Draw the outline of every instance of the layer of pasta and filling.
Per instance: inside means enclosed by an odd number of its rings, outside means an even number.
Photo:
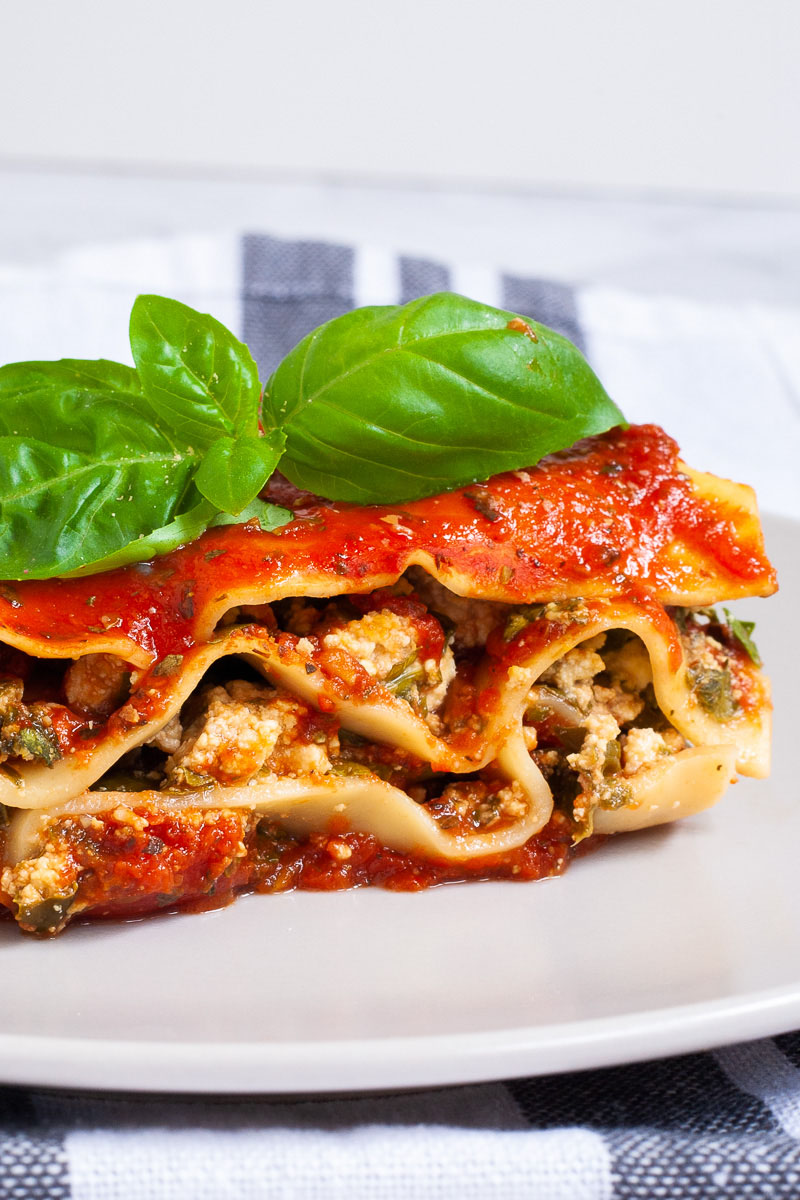
[[[398,790],[427,813],[436,828],[457,839],[511,828],[525,819],[531,801],[523,783],[495,761],[458,769],[349,727],[341,713],[299,695],[236,657],[218,660],[180,708],[148,741],[126,752],[71,811],[56,815],[37,832],[35,848],[1,872],[0,895],[26,930],[52,933],[81,911],[101,915],[133,914],[182,903],[217,904],[243,888],[274,890],[379,885],[410,889],[448,880],[481,877],[532,879],[562,871],[573,847],[591,832],[594,811],[630,805],[634,780],[655,763],[686,750],[688,741],[657,707],[650,656],[641,639],[626,630],[611,629],[575,644],[538,674],[528,689],[518,730],[525,751],[552,791],[556,809],[544,826],[513,848],[460,860],[389,848],[371,834],[336,826],[302,835],[240,799],[233,808],[216,802],[220,789],[262,789],[273,781],[377,780]],[[258,622],[267,639],[291,634],[294,651],[307,656],[306,672],[327,671],[348,682],[354,696],[387,694],[407,709],[445,749],[467,728],[478,738],[489,718],[476,702],[478,673],[491,635],[511,641],[532,622],[562,611],[574,618],[576,603],[516,607],[457,596],[414,567],[394,588],[330,599],[293,598],[228,614],[227,623]],[[69,665],[52,660],[48,665],[9,650],[0,680],[0,770],[35,760],[50,765],[126,711],[138,673],[112,654],[91,654]],[[748,677],[741,648],[714,612],[682,609],[674,613],[695,700],[720,723],[729,720],[746,697]],[[10,817],[0,806],[0,824]]]
[[[571,809],[572,816],[585,832],[591,832],[591,817],[594,807],[614,808],[632,802],[629,778],[657,759],[686,749],[687,741],[671,726],[656,704],[649,656],[639,638],[622,631],[600,634],[572,650],[544,671],[530,693],[524,721],[526,744],[551,785],[558,804]]]

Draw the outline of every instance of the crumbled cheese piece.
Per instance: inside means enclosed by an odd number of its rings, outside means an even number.
[[[498,806],[498,811],[501,816],[508,819],[521,819],[527,814],[528,805],[524,789],[518,780],[514,780],[496,794],[495,800]]]
[[[357,659],[365,671],[374,678],[385,679],[393,667],[408,657],[417,647],[416,630],[414,624],[408,617],[385,610],[377,610],[367,613],[361,618],[353,620],[325,635],[323,642],[326,647],[343,649]]]
[[[670,726],[661,731],[661,735],[667,748],[670,753],[677,753],[688,747],[687,743],[678,730]]]
[[[382,682],[386,681],[393,669],[414,658],[419,647],[417,626],[409,617],[384,609],[375,610],[332,630],[323,637],[325,648],[343,650],[353,656],[373,679]],[[423,699],[430,724],[434,725],[433,715],[442,704],[448,688],[456,673],[455,661],[451,650],[446,645],[440,660],[429,658],[421,662],[422,676],[415,684],[419,697]]]
[[[326,844],[325,849],[329,856],[337,861],[346,861],[352,857],[352,849],[346,842],[340,839],[329,839]]]
[[[310,711],[304,702],[281,690],[242,681],[233,681],[225,687],[210,688],[205,694],[205,709],[186,731],[183,742],[167,763],[167,786],[196,786],[196,777],[214,779],[222,783],[246,782],[262,770],[285,776],[302,776],[328,773],[331,768],[331,756],[338,753],[338,735],[331,729],[320,742],[306,740],[305,721]]]
[[[584,712],[588,712],[594,701],[592,682],[594,676],[606,669],[603,660],[592,646],[593,639],[570,651],[543,672],[538,682],[555,688]]]
[[[306,599],[294,597],[285,601],[285,611],[282,618],[282,624],[285,629],[301,637],[307,636],[318,622],[320,617],[319,610]]]
[[[616,686],[606,687],[594,683],[593,687],[594,703],[594,709],[600,709],[611,714],[620,726],[630,723],[641,713],[644,707],[644,701],[639,694],[626,691]]]
[[[112,811],[112,817],[118,824],[126,826],[141,832],[148,827],[149,823],[148,819],[142,815],[136,813],[125,805],[119,805]]]
[[[478,781],[455,782],[447,785],[441,795],[440,802],[463,821],[468,821],[476,828],[489,828],[504,820],[518,820],[524,818],[528,811],[528,802],[524,788],[518,780],[512,780],[498,792],[489,792],[485,783]]]
[[[624,774],[630,776],[659,758],[669,754],[670,750],[662,734],[651,728],[633,728],[621,739],[622,753],[622,764]]]
[[[0,886],[20,909],[29,909],[42,902],[70,894],[74,889],[74,868],[71,858],[66,850],[59,850],[52,843],[48,843],[41,854],[35,858],[27,859],[3,871],[0,881]]]
[[[425,680],[421,692],[424,697],[429,713],[435,713],[442,705],[449,687],[456,675],[456,665],[452,651],[449,647],[445,647],[441,660],[429,659],[424,662]]]
[[[567,763],[575,770],[589,777],[594,786],[600,786],[604,780],[603,770],[606,760],[608,743],[615,740],[620,732],[618,724],[610,714],[601,712],[592,712],[586,718],[584,725],[587,732],[580,750],[567,756]]]

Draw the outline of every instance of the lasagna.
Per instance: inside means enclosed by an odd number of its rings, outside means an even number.
[[[292,510],[292,523],[267,534],[255,523],[214,529],[168,555],[101,575],[0,585],[0,900],[26,932],[53,935],[73,918],[135,916],[180,905],[201,908],[225,903],[243,890],[336,889],[372,884],[406,891],[455,880],[530,880],[558,874],[589,840],[673,820],[715,804],[736,774],[764,776],[769,762],[770,690],[752,645],[714,604],[775,591],[751,489],[687,468],[674,442],[656,426],[615,428],[523,470],[408,504],[380,507],[326,502],[273,476],[268,497]]]

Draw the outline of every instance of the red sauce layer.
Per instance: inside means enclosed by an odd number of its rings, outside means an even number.
[[[377,886],[400,891],[415,891],[446,882],[497,879],[531,881],[563,873],[572,853],[573,824],[557,810],[546,827],[517,850],[460,863],[431,860],[389,849],[368,834],[316,834],[299,842],[271,827],[264,828],[247,811],[225,810],[197,814],[202,819],[192,822],[191,814],[147,813],[148,823],[139,827],[117,809],[88,825],[79,818],[62,818],[48,829],[48,841],[69,863],[64,873],[74,879],[76,889],[68,904],[48,905],[18,915],[20,926],[30,932],[53,934],[74,917],[134,917],[174,908],[205,909],[230,903],[240,891],[275,892],[291,890],[335,891],[366,886]],[[0,893],[0,903],[10,907],[10,898]]]
[[[228,592],[277,592],[301,595],[310,576],[327,581],[331,593],[369,591],[402,573],[412,551],[429,553],[445,578],[451,573],[468,578],[473,595],[517,603],[567,594],[616,595],[639,586],[660,600],[718,579],[720,595],[743,588],[752,594],[774,591],[775,579],[758,534],[742,536],[742,511],[698,498],[679,466],[677,444],[658,427],[649,425],[613,430],[549,458],[528,471],[501,474],[488,481],[400,506],[362,506],[322,501],[275,478],[269,497],[293,509],[294,521],[272,534],[246,524],[209,531],[195,542],[151,562],[79,579],[0,584],[0,629],[47,642],[53,657],[59,654],[58,642],[125,636],[154,660],[185,651],[205,636],[204,612],[224,604]],[[682,558],[672,552],[677,540],[693,552]]]

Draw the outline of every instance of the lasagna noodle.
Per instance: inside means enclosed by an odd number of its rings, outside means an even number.
[[[766,680],[754,666],[746,667],[750,685],[747,706],[740,706],[726,723],[705,712],[692,689],[678,627],[661,605],[643,599],[551,604],[506,643],[498,625],[478,673],[478,709],[491,714],[481,734],[459,749],[458,738],[436,737],[406,703],[378,684],[361,699],[348,695],[341,681],[316,668],[308,652],[276,641],[256,625],[234,630],[186,658],[163,688],[158,715],[139,727],[111,734],[78,761],[67,757],[51,768],[35,764],[22,770],[16,784],[2,779],[1,802],[33,814],[14,818],[8,850],[13,861],[32,853],[49,823],[65,814],[105,812],[120,802],[120,795],[91,791],[92,785],[126,753],[149,740],[176,715],[212,662],[233,654],[247,660],[275,685],[336,716],[344,727],[369,741],[399,747],[455,776],[493,765],[503,779],[521,784],[526,811],[497,830],[447,833],[425,808],[385,781],[311,776],[302,780],[260,776],[241,787],[209,786],[196,791],[125,794],[128,804],[208,808],[247,808],[274,819],[294,834],[327,829],[333,820],[350,831],[371,833],[388,847],[450,861],[465,861],[517,848],[545,826],[554,807],[550,789],[525,748],[523,721],[532,688],[548,668],[575,649],[610,630],[627,630],[646,647],[658,707],[693,747],[644,766],[626,781],[631,794],[622,811],[596,813],[595,828],[603,832],[644,827],[706,808],[720,797],[735,770],[758,776],[767,773],[769,752],[769,707]],[[154,678],[145,675],[138,686],[146,693]]]

